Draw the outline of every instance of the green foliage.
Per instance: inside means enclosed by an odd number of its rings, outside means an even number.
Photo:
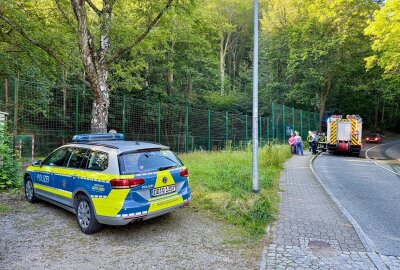
[[[365,58],[367,68],[369,69],[377,65],[384,69],[387,76],[392,77],[400,77],[400,49],[398,45],[400,42],[400,0],[386,0],[381,9],[377,10],[374,14],[373,20],[370,20],[368,26],[365,30],[366,35],[372,36],[373,40],[372,48],[376,54]]]
[[[197,152],[180,156],[190,171],[190,184],[192,188],[192,204],[197,208],[212,211],[232,224],[238,225],[243,231],[246,236],[253,239],[258,239],[265,234],[265,229],[266,223],[271,222],[275,219],[278,211],[279,196],[278,195],[279,188],[278,179],[283,163],[290,155],[290,151],[287,146],[272,145],[264,147],[260,151],[260,179],[259,183],[260,189],[260,193],[255,195],[252,191],[252,170],[251,147],[248,147],[246,151],[233,151],[229,150],[221,152]]]
[[[0,161],[1,165],[0,170],[0,190],[9,188],[18,187],[21,185],[21,164],[18,158],[14,155],[12,147],[12,137],[8,134],[5,126],[0,123]]]
[[[352,0],[261,0],[260,63],[260,113],[265,115],[271,112],[271,101],[305,110],[318,110],[335,111],[362,114],[367,123],[383,114],[382,103],[394,110],[399,100],[399,53],[398,46],[400,42],[399,1]],[[232,0],[176,0],[146,38],[116,62],[111,64],[108,82],[114,96],[127,95],[153,101],[171,102],[234,112],[251,113],[253,27],[252,20],[253,16],[252,1]],[[67,85],[68,89],[75,89],[83,75],[77,39],[75,18],[69,1],[35,0],[18,1],[0,0],[0,11],[38,42],[51,49],[67,64],[63,67],[47,54],[24,38],[6,23],[0,20],[0,64],[3,68],[0,77],[0,81],[19,75],[21,79],[39,82],[49,85]],[[113,11],[111,29],[111,54],[125,47],[138,37],[165,4],[166,0],[144,0],[140,1],[116,1]],[[41,115],[50,102],[46,98],[50,88],[32,89],[40,100],[33,103],[33,111]],[[96,47],[100,43],[99,18],[87,5],[90,28]],[[225,50],[224,65],[221,65],[221,53]],[[98,8],[102,8],[101,1],[94,1]],[[378,96],[371,106],[371,96]],[[222,67],[225,71],[223,80],[221,73]],[[364,68],[367,59],[368,73]],[[222,95],[221,83],[225,87]]]
[[[261,62],[266,64],[261,66],[261,85],[266,87],[260,94],[261,104],[268,104],[271,100],[280,103],[306,109],[313,108],[318,109],[320,113],[337,111],[343,114],[350,113],[361,114],[368,125],[374,117],[371,106],[376,106],[375,114],[380,114],[380,103],[390,103],[392,108],[396,106],[394,100],[400,97],[390,98],[390,91],[392,82],[382,79],[382,70],[377,68],[366,73],[364,58],[372,54],[370,39],[364,35],[364,29],[368,25],[367,18],[371,18],[375,10],[380,9],[379,1],[345,0],[306,0],[290,1],[270,0],[261,20]],[[384,94],[375,100],[371,105],[371,96],[378,92]],[[393,23],[389,29],[396,28]]]

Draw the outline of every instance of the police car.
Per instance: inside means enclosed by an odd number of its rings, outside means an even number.
[[[123,134],[83,134],[73,136],[73,142],[58,148],[42,161],[35,162],[27,168],[24,177],[25,196],[28,201],[32,203],[39,199],[55,204],[76,214],[77,221],[81,231],[87,234],[91,234],[101,230],[102,224],[115,225],[124,225],[136,220],[146,220],[166,213],[189,204],[191,193],[188,181],[188,170],[167,146],[152,143],[131,141],[125,141]]]

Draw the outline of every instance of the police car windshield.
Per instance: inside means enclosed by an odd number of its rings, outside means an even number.
[[[174,155],[174,153],[168,150],[158,150],[156,151],[127,153],[120,156],[119,158],[120,172],[122,175],[144,173],[148,172],[152,172],[169,169],[182,166],[182,162]]]

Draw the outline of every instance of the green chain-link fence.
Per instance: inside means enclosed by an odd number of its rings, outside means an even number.
[[[109,111],[109,128],[125,134],[127,140],[141,140],[160,143],[171,147],[174,151],[181,152],[200,150],[218,150],[223,149],[228,141],[235,148],[243,148],[252,139],[252,114],[242,114],[209,110],[167,103],[151,103],[133,98],[128,94],[123,96],[111,95]],[[70,141],[74,134],[83,133],[90,133],[90,122],[92,103],[92,92],[80,86],[53,86],[16,79],[10,84],[8,105],[9,117],[9,126],[13,131],[15,136],[26,135],[33,135],[34,141],[35,156],[43,156],[53,149]],[[319,125],[319,116],[313,112],[298,110],[281,104],[271,103],[271,113],[259,116],[259,136],[261,145],[273,142],[286,142],[291,132],[298,130],[304,139],[308,130],[317,130]],[[5,97],[3,92],[1,97],[3,106]]]

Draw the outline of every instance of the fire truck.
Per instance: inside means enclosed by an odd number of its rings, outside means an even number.
[[[327,148],[329,152],[343,152],[352,153],[356,155],[359,155],[362,145],[361,141],[362,135],[362,118],[358,115],[348,115],[344,118],[340,115],[333,115],[327,119]]]

